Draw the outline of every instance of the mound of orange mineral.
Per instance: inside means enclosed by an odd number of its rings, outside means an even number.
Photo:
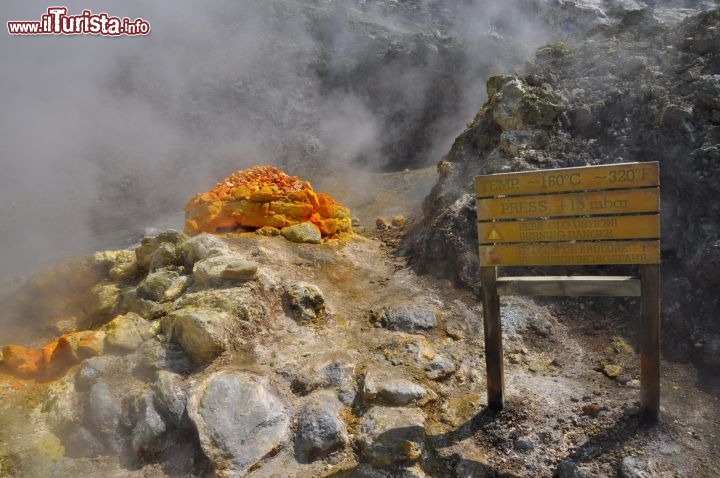
[[[62,373],[68,368],[86,358],[103,354],[105,333],[100,331],[82,331],[63,335],[59,339],[48,344],[41,349],[35,349],[14,345],[8,345],[3,348],[0,363],[6,367],[13,373],[23,377],[32,378],[51,377]]]
[[[312,223],[325,237],[332,236],[338,233],[351,231],[351,220],[350,211],[337,203],[328,195],[315,192],[309,182],[302,180],[295,176],[289,176],[277,168],[270,166],[257,166],[231,174],[209,191],[198,194],[189,199],[185,207],[185,232],[189,234],[238,230],[243,228],[256,229],[270,227],[280,229],[306,222]]]

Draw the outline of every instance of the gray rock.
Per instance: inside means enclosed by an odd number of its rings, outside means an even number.
[[[705,343],[703,348],[702,357],[705,364],[716,369],[720,369],[720,335],[715,334],[711,336]]]
[[[554,478],[585,478],[586,476],[580,469],[577,464],[573,461],[569,460],[564,460],[559,463],[554,474]]]
[[[230,340],[232,320],[227,313],[211,309],[180,309],[162,319],[162,331],[172,342],[180,346],[194,364],[201,365],[209,363],[227,349]]]
[[[156,409],[171,423],[177,427],[181,426],[184,418],[187,402],[187,392],[182,377],[178,374],[160,370],[152,386],[152,390],[154,394],[154,401]]]
[[[284,300],[286,309],[295,320],[302,324],[321,321],[324,320],[326,314],[324,297],[320,288],[315,285],[303,282],[296,282],[285,287]]]
[[[133,451],[138,458],[145,458],[155,456],[169,446],[169,442],[165,438],[167,427],[163,419],[156,409],[153,399],[153,394],[148,391],[140,398],[137,408],[138,415],[130,437],[130,444]]]
[[[212,256],[195,263],[193,270],[193,278],[196,284],[202,287],[211,287],[221,285],[226,281],[248,280],[253,279],[256,275],[257,269],[257,265],[236,254],[231,253],[229,254]]]
[[[300,243],[308,243],[319,244],[321,241],[321,234],[318,228],[317,228],[307,221],[299,224],[283,228],[280,231],[281,235],[291,242]]]
[[[226,243],[219,238],[209,234],[201,234],[191,238],[183,243],[180,249],[183,256],[186,267],[191,268],[195,263],[216,255],[223,255],[228,253],[229,249]]]
[[[374,466],[381,468],[389,468],[399,465],[405,465],[410,464],[418,460],[422,454],[425,435],[425,418],[421,410],[416,408],[396,408],[374,406],[364,416],[358,435],[358,440],[363,456]]]
[[[140,315],[130,312],[125,315],[118,316],[105,326],[106,332],[106,341],[109,345],[125,350],[135,350],[141,343],[155,335],[156,329],[153,323],[146,320]]]
[[[299,458],[312,460],[323,457],[345,445],[348,441],[346,426],[340,417],[341,404],[334,395],[326,392],[312,397],[304,405],[299,415],[296,445],[296,449],[302,457]]]
[[[188,357],[182,351],[176,344],[161,342],[155,338],[153,338],[142,343],[131,357],[135,359],[135,367],[146,373],[151,373],[166,370],[182,374],[189,373],[193,368]]]
[[[648,467],[648,463],[644,460],[631,456],[626,456],[619,465],[618,476],[620,478],[650,478],[653,476]]]
[[[208,377],[193,390],[188,405],[188,415],[197,428],[202,449],[215,468],[219,477],[233,477],[242,476],[265,456],[276,450],[289,439],[290,414],[287,405],[272,391],[267,378],[245,373],[218,372]]]
[[[443,379],[453,374],[456,370],[456,366],[453,361],[441,355],[436,355],[428,364],[426,368],[426,376],[432,380]]]
[[[304,395],[320,388],[337,387],[341,387],[348,384],[354,373],[355,367],[355,361],[351,355],[343,351],[333,351],[322,354],[313,357],[298,370],[286,372],[291,381],[291,385],[293,392]]]
[[[190,277],[181,275],[175,271],[164,270],[151,273],[140,283],[137,290],[137,294],[139,298],[159,302],[165,302],[177,299],[186,290]]]
[[[384,308],[380,316],[380,321],[382,326],[390,330],[394,330],[406,332],[414,332],[420,330],[427,330],[436,327],[437,323],[435,316],[432,310],[428,309],[414,309],[408,308],[392,309]]]
[[[428,393],[424,388],[416,383],[406,379],[388,376],[374,372],[368,372],[365,376],[363,387],[363,401],[366,403],[376,402],[393,406],[401,406],[422,400],[427,397]]]
[[[80,391],[86,391],[91,389],[99,379],[105,376],[113,370],[122,366],[122,359],[109,355],[89,358],[83,361],[75,376],[75,386]]]
[[[117,433],[120,424],[122,411],[120,406],[116,399],[116,395],[111,389],[105,381],[99,381],[92,386],[87,397],[83,416],[85,426],[91,431],[94,436],[98,437],[108,452],[115,453],[120,450],[121,442]]]

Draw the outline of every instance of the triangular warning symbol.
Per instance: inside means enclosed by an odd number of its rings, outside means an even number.
[[[501,235],[497,232],[497,230],[493,227],[491,230],[489,236],[488,234],[488,239],[491,240],[501,240],[503,239]]]

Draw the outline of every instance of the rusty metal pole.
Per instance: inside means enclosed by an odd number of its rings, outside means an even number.
[[[503,409],[504,403],[504,375],[502,333],[500,314],[500,306],[496,283],[497,277],[497,267],[481,267],[482,295],[483,301],[485,348],[487,379],[488,407],[495,412]]]
[[[645,425],[654,425],[659,421],[660,383],[660,265],[640,265],[641,291],[641,316],[640,339],[641,382],[640,399],[640,422]]]

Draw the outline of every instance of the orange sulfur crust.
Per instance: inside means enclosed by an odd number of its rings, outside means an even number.
[[[232,174],[220,182],[210,191],[198,194],[189,199],[185,207],[185,231],[189,234],[209,233],[247,228],[260,228],[268,226],[279,229],[304,222],[310,222],[326,237],[351,230],[351,219],[349,210],[335,202],[330,196],[315,192],[309,182],[288,175],[273,166],[256,166]]]

